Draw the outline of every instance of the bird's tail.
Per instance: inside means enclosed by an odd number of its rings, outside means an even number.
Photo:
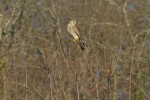
[[[84,50],[85,48],[85,41],[81,39],[79,39],[78,44],[79,44],[81,49]]]

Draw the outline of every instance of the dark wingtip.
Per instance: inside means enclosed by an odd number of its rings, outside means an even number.
[[[85,50],[85,47],[81,47],[81,50]]]
[[[79,38],[78,44],[80,45],[81,50],[85,50],[85,41]]]
[[[80,46],[81,50],[85,50],[85,42],[84,41],[80,39]]]

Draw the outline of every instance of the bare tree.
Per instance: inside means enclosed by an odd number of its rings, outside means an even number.
[[[10,0],[1,0],[0,4],[0,69],[1,79],[0,84],[0,99],[6,100],[9,99],[44,100],[112,100],[147,100],[150,98],[149,89],[150,84],[149,80],[150,72],[150,51],[149,53],[150,47],[149,43],[150,41],[150,16],[149,8],[150,2],[141,0],[136,1],[130,0]],[[77,24],[76,25],[81,35],[84,39],[86,43],[85,50],[81,50],[77,43],[72,41],[67,31],[67,24],[71,19],[76,20]]]

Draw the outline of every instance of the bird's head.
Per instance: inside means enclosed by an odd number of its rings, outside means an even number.
[[[74,20],[72,20],[68,23],[71,24],[74,26],[76,23],[76,21]]]

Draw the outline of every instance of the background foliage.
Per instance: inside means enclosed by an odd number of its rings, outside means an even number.
[[[150,0],[0,0],[0,75],[0,96],[1,100],[75,100],[150,100],[150,23]],[[71,41],[66,29],[66,24],[72,19],[77,20],[77,26],[82,37],[86,42],[86,51],[81,51],[79,46],[75,43]]]

